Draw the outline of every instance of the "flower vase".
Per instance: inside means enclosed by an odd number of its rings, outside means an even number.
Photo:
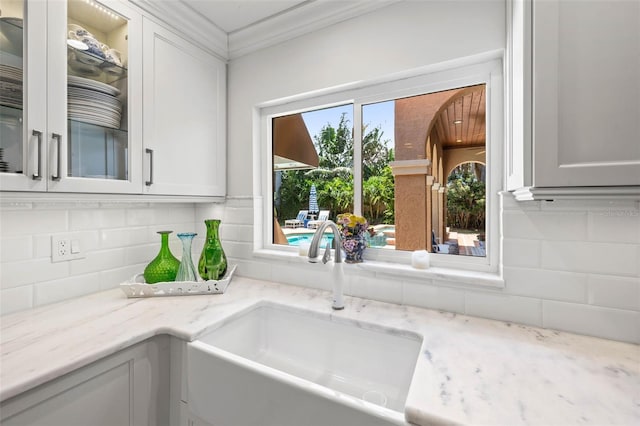
[[[171,282],[175,280],[180,263],[177,258],[174,257],[169,248],[168,240],[169,234],[173,231],[160,231],[158,232],[161,236],[161,246],[160,251],[156,257],[148,264],[143,273],[146,283],[151,284],[162,282]]]
[[[194,265],[192,259],[191,250],[193,238],[198,234],[195,233],[181,233],[177,234],[182,243],[182,256],[176,277],[176,281],[188,281],[193,282],[197,281],[197,278]]]
[[[198,264],[198,270],[199,274],[203,280],[219,280],[223,278],[227,268],[227,260],[219,238],[219,226],[221,221],[216,219],[204,220],[206,227],[206,237],[205,242]]]
[[[347,236],[343,236],[342,241],[342,246],[344,250],[346,256],[345,261],[347,263],[363,263],[363,253],[366,246],[364,234],[357,234],[355,235]]]

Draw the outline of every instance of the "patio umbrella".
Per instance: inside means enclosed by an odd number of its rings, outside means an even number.
[[[313,184],[310,190],[309,203],[309,212],[318,212],[319,210],[319,205],[318,207],[316,188]]]

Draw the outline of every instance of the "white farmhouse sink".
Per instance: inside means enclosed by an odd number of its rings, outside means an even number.
[[[215,424],[404,424],[404,405],[421,344],[421,337],[414,333],[341,319],[331,316],[264,302],[226,321],[217,329],[188,345],[188,402],[197,415]],[[362,419],[354,418],[354,410],[366,414]],[[220,416],[225,409],[238,417]],[[213,390],[211,382],[224,385]]]

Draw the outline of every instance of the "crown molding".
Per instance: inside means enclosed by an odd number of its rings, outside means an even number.
[[[183,1],[130,0],[133,4],[217,56],[225,60],[236,58],[250,53],[370,12],[403,0],[380,0],[370,1],[354,0],[337,2],[332,0],[309,0],[298,7],[294,7],[281,13],[244,28],[228,34]]]
[[[194,10],[182,1],[133,0],[129,0],[134,4],[166,25],[170,26],[175,30],[192,41],[225,61],[229,59],[228,50],[228,34],[221,29],[202,15]]]
[[[359,16],[400,1],[401,0],[351,1],[336,2],[338,1],[317,0],[304,3],[303,7],[296,7],[245,28],[232,32],[228,34],[228,58],[233,59],[247,54],[332,25]]]

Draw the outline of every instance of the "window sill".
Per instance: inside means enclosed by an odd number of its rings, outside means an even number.
[[[499,274],[495,273],[438,267],[431,267],[427,269],[417,269],[405,264],[370,260],[366,260],[362,263],[349,265],[344,270],[348,275],[353,273],[354,269],[370,272],[384,276],[398,277],[409,279],[437,280],[439,285],[462,287],[501,289],[505,288],[505,281]],[[255,257],[292,263],[307,264],[308,260],[307,256],[300,256],[297,251],[266,249],[253,251]]]

